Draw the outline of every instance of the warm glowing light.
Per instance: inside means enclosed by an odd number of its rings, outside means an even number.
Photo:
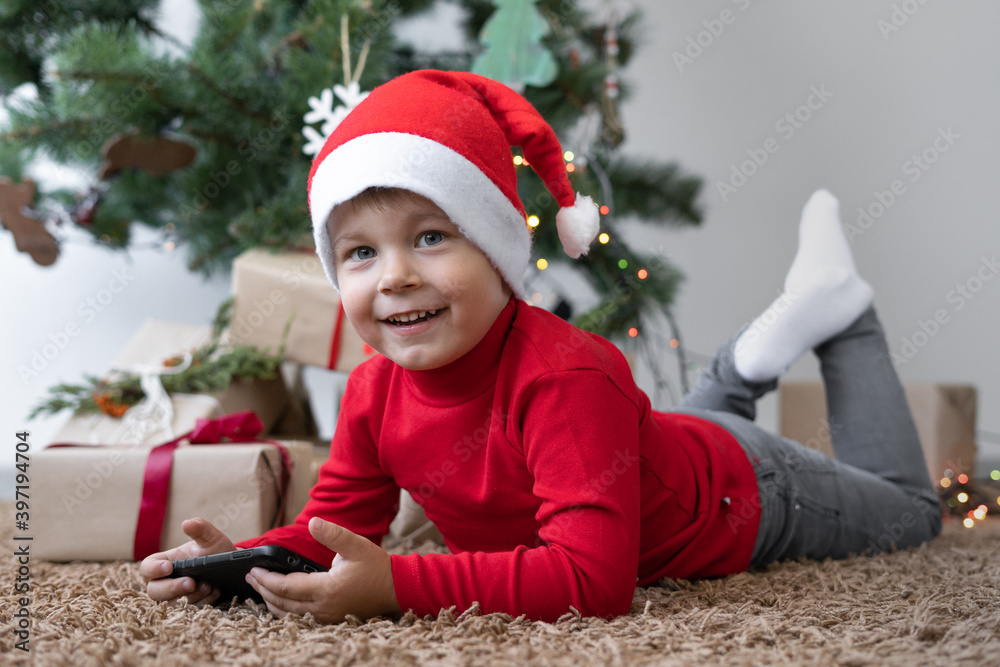
[[[958,476],[958,480],[960,484],[964,484],[968,483],[968,479],[969,479],[967,475],[963,473]]]
[[[606,244],[609,242],[610,238],[608,234],[606,233],[601,233],[598,238],[599,242],[602,244]]]
[[[966,528],[972,528],[974,525],[974,520],[970,518],[965,518],[967,519],[964,519],[963,523]]]
[[[638,278],[641,280],[645,280],[648,276],[648,271],[645,269],[640,269],[637,273]]]
[[[973,513],[975,519],[980,520],[984,519],[986,515],[986,512],[981,509],[976,509]]]
[[[951,483],[950,479],[946,478],[942,478],[940,481],[940,486],[943,488],[947,488],[949,487]]]
[[[513,160],[514,164],[518,166],[524,164],[524,161],[521,155],[514,155]]]
[[[628,263],[626,259],[623,259],[619,260],[618,265],[620,269],[625,269],[628,267]]]
[[[541,258],[537,260],[536,265],[539,270],[543,270],[547,268],[548,264],[547,260],[545,258]]]
[[[606,205],[602,205],[599,210],[601,215],[605,215],[609,214],[610,210],[610,208]]]
[[[567,163],[566,166],[566,170],[571,173],[575,171],[575,165],[572,163]]]
[[[990,478],[995,481],[1000,481],[1000,470],[992,470],[990,474]]]
[[[532,301],[537,304],[540,303],[543,299],[543,297],[541,293],[536,292],[532,296]]]
[[[575,156],[574,157],[574,153],[571,151],[565,151],[564,155],[564,159],[569,162],[573,160]]]
[[[540,221],[538,216],[532,215],[527,218],[527,224],[531,227],[537,227]]]
[[[164,245],[164,249],[169,252],[174,250],[176,248],[176,244],[172,241],[167,241]]]
[[[634,327],[633,327],[629,329],[628,334],[629,336],[633,338],[638,336],[638,329]]]
[[[678,348],[679,346],[679,340],[675,338],[674,338],[670,340],[670,346],[673,348]]]
[[[961,492],[956,496],[957,500],[961,503],[966,503],[969,499],[969,497],[967,493],[963,492]]]

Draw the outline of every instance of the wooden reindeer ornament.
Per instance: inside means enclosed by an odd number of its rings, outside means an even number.
[[[189,144],[160,136],[149,138],[142,137],[134,133],[115,135],[105,143],[101,150],[105,160],[98,174],[98,179],[105,180],[116,174],[119,170],[127,168],[138,168],[155,176],[160,176],[187,166],[196,158],[196,149]]]
[[[17,250],[29,254],[36,263],[42,266],[48,266],[54,263],[58,255],[59,249],[58,243],[45,228],[43,221],[29,217],[24,213],[24,209],[33,205],[36,192],[36,184],[27,177],[23,183],[15,184],[7,177],[0,177],[0,222],[13,234]]]

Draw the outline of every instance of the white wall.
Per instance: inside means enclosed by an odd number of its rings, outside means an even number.
[[[622,150],[634,155],[674,159],[705,179],[706,222],[700,230],[655,232],[629,229],[633,242],[660,249],[688,275],[675,311],[690,347],[706,354],[771,302],[795,251],[797,221],[802,206],[814,188],[827,187],[840,198],[844,221],[863,231],[852,238],[859,271],[875,286],[876,300],[893,352],[913,355],[898,367],[902,379],[970,383],[979,388],[979,429],[1000,434],[1000,366],[996,344],[1000,321],[1000,229],[997,224],[1000,130],[998,123],[1000,46],[992,32],[1000,17],[1000,7],[981,3],[939,3],[913,0],[779,3],[719,0],[703,3],[643,0],[645,45],[624,76],[635,85],[635,95],[622,109],[629,136]],[[744,184],[724,199],[717,186],[772,137],[777,148]],[[864,230],[859,223],[858,207],[879,209],[876,192],[888,191],[895,180],[901,194]],[[832,94],[815,110],[801,109],[804,121],[798,129],[778,122],[804,105],[816,89]],[[792,367],[790,377],[820,377],[811,356]],[[922,172],[909,161],[925,152],[937,161]],[[675,63],[675,52],[685,55],[692,38],[691,62]],[[952,145],[936,137],[951,130]]]
[[[666,255],[688,275],[675,312],[690,349],[706,355],[772,300],[794,253],[800,208],[814,188],[827,187],[840,197],[846,223],[856,223],[858,207],[869,207],[897,179],[906,191],[853,243],[860,272],[872,283],[893,351],[901,352],[904,337],[923,344],[899,370],[904,379],[972,383],[980,388],[980,429],[1000,433],[1000,376],[995,344],[1000,322],[1000,279],[982,261],[1000,254],[1000,233],[996,228],[1000,92],[995,82],[1000,60],[1000,45],[994,37],[1000,6],[924,2],[772,3],[720,0],[704,3],[641,0],[646,16],[644,46],[624,77],[635,86],[634,98],[622,108],[629,138],[622,149],[632,155],[672,159],[705,178],[706,222],[699,230],[652,231],[634,225],[627,230],[631,242]],[[229,290],[226,276],[207,282],[185,271],[183,253],[149,249],[133,252],[130,258],[90,246],[81,232],[66,232],[72,240],[55,266],[42,269],[14,250],[11,235],[0,232],[0,310],[6,318],[0,330],[0,435],[0,495],[10,494],[13,433],[27,426],[40,447],[64,418],[28,423],[26,413],[53,383],[78,380],[84,372],[100,374],[146,316],[205,323]],[[715,185],[771,137],[779,148],[724,202]],[[903,166],[912,156],[932,147],[940,129],[950,128],[959,137],[915,182]],[[807,102],[813,88],[833,93],[792,135],[775,123]],[[190,0],[167,0],[164,23],[183,36],[195,28]],[[71,322],[79,329],[36,376],[20,379],[17,366],[30,366],[34,353],[52,352]],[[702,52],[680,71],[673,58],[726,10],[728,23],[711,24],[719,35],[701,34]],[[878,22],[891,20],[894,5],[915,11],[900,28],[883,39]],[[920,325],[940,310],[946,323],[925,340]],[[814,361],[805,358],[791,369],[792,377],[818,377]],[[119,293],[112,293],[115,270],[133,276]],[[774,426],[773,401],[765,405],[761,421]],[[958,284],[980,289],[968,299],[953,291]],[[94,298],[103,311],[85,304]]]

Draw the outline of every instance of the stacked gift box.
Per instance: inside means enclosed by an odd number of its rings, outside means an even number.
[[[33,505],[38,519],[34,550],[39,557],[51,560],[110,560],[142,557],[136,550],[136,532],[142,523],[139,509],[148,497],[144,476],[152,450],[179,438],[170,460],[166,497],[162,499],[163,527],[154,543],[163,550],[188,541],[179,527],[184,518],[199,516],[209,519],[235,540],[252,537],[294,518],[305,503],[315,478],[312,442],[263,435],[280,422],[289,423],[289,394],[280,372],[269,380],[233,381],[226,389],[214,392],[169,395],[157,414],[137,417],[127,411],[121,417],[103,413],[74,416],[58,431],[49,447],[36,454],[34,482],[40,491]],[[112,371],[149,375],[149,369],[169,369],[179,355],[203,344],[210,338],[210,328],[148,319],[114,360]],[[245,428],[239,434],[216,432],[215,442],[195,442],[189,435],[201,425],[223,423],[226,415],[246,414],[255,425],[252,437]]]

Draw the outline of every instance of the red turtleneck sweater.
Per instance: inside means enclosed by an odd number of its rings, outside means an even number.
[[[393,583],[400,608],[431,615],[454,604],[461,610],[478,601],[484,613],[499,611],[544,620],[555,620],[572,606],[584,614],[607,617],[628,613],[636,584],[645,585],[662,578],[715,577],[747,569],[759,522],[756,479],[751,465],[737,441],[720,426],[691,416],[652,411],[647,396],[636,386],[622,354],[603,338],[581,331],[546,311],[512,299],[482,341],[464,357],[440,369],[410,372],[379,356],[356,368],[349,379],[328,461],[322,467],[310,500],[294,523],[237,545],[282,544],[318,562],[330,562],[334,554],[311,538],[306,525],[312,516],[321,516],[379,544],[394,516],[401,487],[409,491],[443,535],[452,554],[392,556]]]

